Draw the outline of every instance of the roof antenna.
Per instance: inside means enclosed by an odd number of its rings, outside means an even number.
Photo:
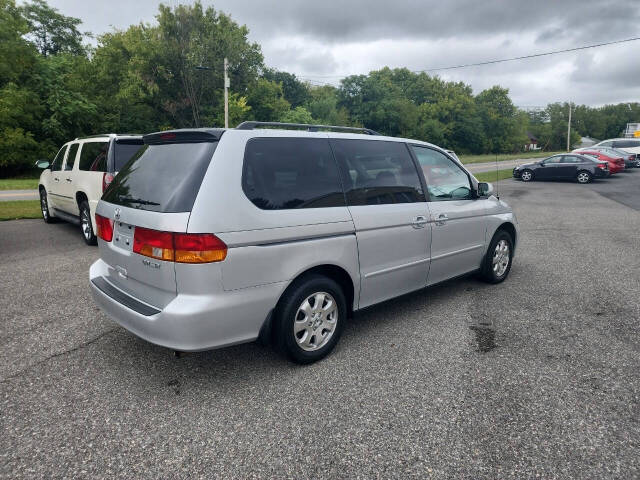
[[[499,192],[499,179],[498,160],[498,154],[496,153],[495,161],[496,171],[496,193],[495,195],[498,200],[500,199]]]

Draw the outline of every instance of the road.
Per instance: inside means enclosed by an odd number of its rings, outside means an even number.
[[[524,183],[507,180],[500,184],[501,197],[512,204],[521,225],[521,240],[509,280],[493,287],[469,277],[390,301],[361,313],[349,323],[335,352],[322,362],[304,367],[289,364],[268,347],[250,344],[174,358],[169,351],[143,342],[110,321],[93,303],[88,289],[88,267],[98,256],[97,248],[85,246],[75,226],[31,220],[0,222],[0,478],[467,478],[471,479],[522,478],[612,479],[640,477],[640,297],[640,211],[610,198],[604,181],[585,186],[572,183]],[[638,197],[640,170],[607,182]]]
[[[472,173],[479,173],[497,170],[508,169],[512,169],[517,166],[525,163],[529,163],[540,159],[533,158],[535,159],[520,159],[501,161],[495,162],[477,163],[465,164],[464,167]]]
[[[4,190],[0,192],[0,201],[32,200],[36,200],[39,198],[37,190]]]

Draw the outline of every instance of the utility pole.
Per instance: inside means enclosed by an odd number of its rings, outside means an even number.
[[[228,60],[225,56],[224,61],[224,118],[225,128],[229,128],[228,121],[229,110],[228,107],[228,90],[230,86],[230,83],[228,75]]]
[[[572,106],[570,101],[569,103],[569,113],[568,124],[567,143],[567,152],[571,151],[570,150],[570,136],[571,126],[571,122]]]

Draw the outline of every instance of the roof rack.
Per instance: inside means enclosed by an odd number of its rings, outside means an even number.
[[[244,130],[252,130],[256,128],[271,127],[287,129],[293,128],[300,129],[305,129],[310,132],[316,132],[320,130],[324,130],[339,131],[357,133],[362,133],[370,135],[380,135],[380,133],[370,129],[364,128],[341,126],[320,125],[310,124],[289,123],[273,122],[245,121],[238,125],[235,129]]]

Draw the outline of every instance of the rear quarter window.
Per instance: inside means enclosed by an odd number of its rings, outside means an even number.
[[[287,138],[254,138],[248,141],[246,145],[243,168],[242,188],[245,194],[253,204],[262,209],[271,210],[334,207],[346,205],[339,177],[338,168],[332,155],[328,140],[311,138]]]
[[[81,148],[80,154],[79,169],[85,171],[107,172],[107,162],[108,142],[84,142]]]
[[[104,201],[115,204],[139,209],[166,213],[185,212],[191,211],[206,172],[216,148],[218,142],[199,142],[195,143],[183,143],[143,145],[120,171],[102,197]]]

